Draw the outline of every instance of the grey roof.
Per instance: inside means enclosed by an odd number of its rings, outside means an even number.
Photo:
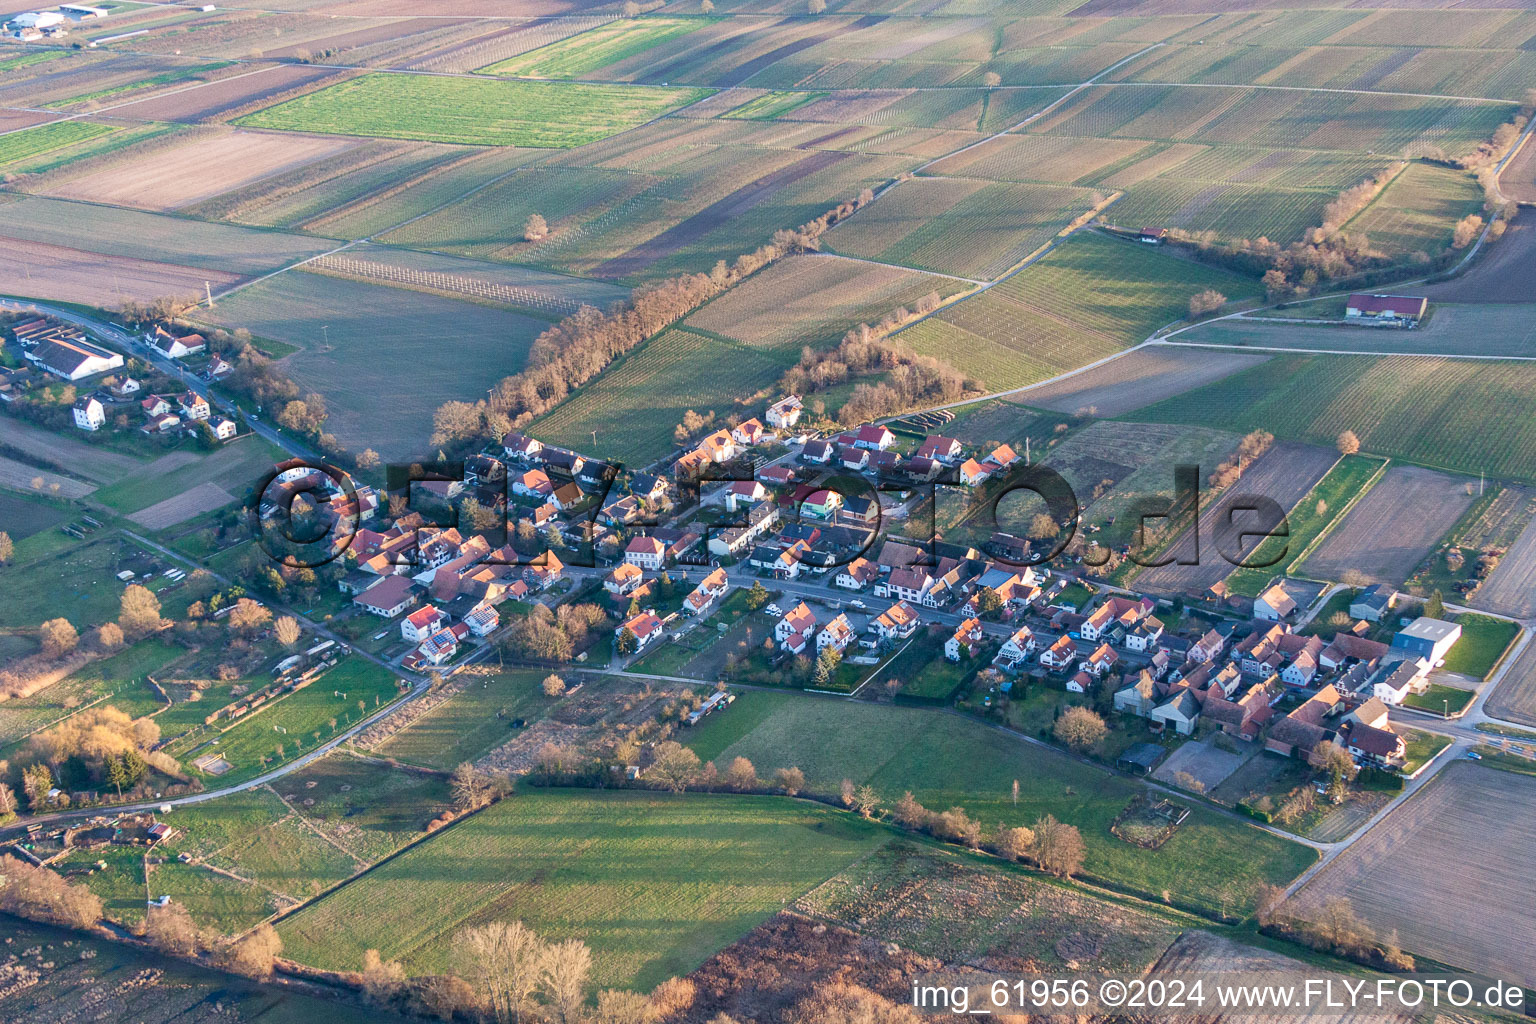
[[[1425,639],[1435,643],[1459,633],[1461,627],[1455,623],[1425,616],[1421,616],[1408,626],[1399,632],[1397,636]]]

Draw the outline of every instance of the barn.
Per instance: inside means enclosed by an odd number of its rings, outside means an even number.
[[[1417,323],[1427,312],[1427,299],[1423,297],[1357,293],[1349,296],[1346,303],[1346,317],[1356,319],[1364,319],[1385,323]]]

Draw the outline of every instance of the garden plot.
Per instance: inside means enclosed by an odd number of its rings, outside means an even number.
[[[1343,896],[1379,935],[1396,930],[1404,949],[1445,963],[1527,986],[1536,985],[1536,970],[1527,952],[1536,941],[1536,910],[1527,896],[1530,884],[1529,850],[1536,841],[1536,778],[1462,762],[1450,763],[1440,777],[1375,826],[1297,894],[1285,907],[1304,918],[1330,899]]]
[[[169,150],[163,149],[53,185],[45,193],[53,196],[159,211],[176,209],[344,151],[353,144],[339,139],[239,131],[204,137]]]
[[[1418,467],[1394,466],[1342,521],[1302,566],[1306,574],[1325,579],[1338,579],[1347,570],[1359,571],[1370,581],[1397,585],[1406,579],[1475,500],[1467,481]]]
[[[894,267],[883,267],[826,254],[804,254],[781,260],[724,294],[688,318],[686,326],[724,335],[755,347],[817,345],[831,342],[859,322],[873,323],[899,307],[913,309],[924,296],[935,294],[945,297],[964,287],[964,283]]]
[[[1017,396],[1018,401],[1027,405],[1061,412],[1111,417],[1126,415],[1145,406],[1219,380],[1263,361],[1270,357],[1256,354],[1191,351],[1167,347],[1152,347],[1133,350],[1118,358],[1073,376],[1031,388]]]
[[[1203,501],[1204,509],[1198,524],[1199,534],[1198,562],[1186,565],[1177,561],[1143,570],[1136,578],[1138,588],[1161,593],[1202,594],[1233,571],[1233,564],[1217,550],[1218,527],[1230,522],[1229,508],[1246,495],[1272,498],[1282,509],[1289,510],[1323,478],[1339,457],[1332,449],[1278,441],[1243,473],[1242,479],[1220,499]],[[1186,530],[1163,554],[1177,559],[1196,557],[1190,536]],[[1262,538],[1247,537],[1239,551],[1229,550],[1228,554],[1241,559],[1251,553]],[[1201,466],[1202,485],[1213,467]],[[1246,520],[1240,516],[1235,525],[1242,525]]]

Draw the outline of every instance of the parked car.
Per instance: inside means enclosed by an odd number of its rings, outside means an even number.
[[[763,610],[768,614],[774,616],[782,616],[783,614],[782,610],[775,604],[769,603]]]

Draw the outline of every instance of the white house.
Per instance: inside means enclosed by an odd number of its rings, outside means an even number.
[[[765,416],[768,426],[780,430],[792,428],[798,421],[803,410],[803,404],[798,396],[789,395],[768,407]]]
[[[818,634],[816,640],[817,653],[830,647],[840,652],[844,650],[854,637],[854,632],[846,616],[840,613],[825,625]]]
[[[402,619],[400,625],[402,639],[418,645],[437,631],[443,624],[446,617],[442,611],[434,606],[427,605],[419,609]]]
[[[25,353],[25,358],[44,370],[67,380],[75,381],[124,366],[123,356],[94,345],[81,339],[70,339],[59,337],[44,340]]]
[[[237,426],[233,420],[224,417],[220,417],[210,421],[210,428],[217,439],[222,440],[227,440],[236,436]]]
[[[728,510],[734,512],[744,505],[749,506],[763,499],[767,493],[766,489],[761,483],[755,480],[734,481],[729,484],[725,497],[725,505]]]
[[[1056,669],[1062,669],[1070,666],[1076,659],[1076,650],[1072,640],[1068,635],[1062,635],[1040,654],[1040,663],[1047,668]]]
[[[1003,645],[993,663],[1001,670],[1010,672],[1015,671],[1036,651],[1039,646],[1029,626],[1021,626]]]
[[[539,469],[531,469],[512,479],[511,484],[511,489],[514,494],[526,497],[546,497],[553,494],[554,489],[551,481],[546,473]]]
[[[82,430],[94,431],[102,427],[106,420],[103,404],[93,395],[78,399],[73,406],[73,416],[75,425]]]
[[[861,427],[854,433],[852,443],[854,447],[870,450],[886,451],[894,444],[896,439],[894,434],[887,428],[881,425],[866,425]]]
[[[688,614],[700,615],[716,600],[728,590],[727,574],[723,568],[716,568],[702,580],[698,586],[685,598],[683,610]]]
[[[658,571],[663,565],[665,560],[666,546],[658,539],[651,537],[635,537],[626,547],[623,560],[644,570]]]
[[[880,640],[889,642],[910,637],[921,621],[919,614],[913,607],[905,602],[899,601],[892,605],[871,623]]]
[[[1297,605],[1279,582],[1264,591],[1254,602],[1253,614],[1255,619],[1266,621],[1281,621],[1296,611]]]
[[[783,648],[797,654],[803,652],[807,642],[816,629],[817,623],[814,615],[803,601],[802,602],[782,617],[775,626],[774,639]]]
[[[951,637],[945,641],[945,655],[948,660],[958,662],[962,657],[971,655],[982,639],[983,629],[979,619],[969,618],[962,622]]]
[[[193,392],[188,392],[178,396],[177,401],[181,416],[188,421],[206,420],[211,417],[211,409],[209,403],[204,397]]]
[[[851,562],[840,571],[834,579],[834,585],[845,589],[860,590],[879,578],[879,566],[861,557]]]

